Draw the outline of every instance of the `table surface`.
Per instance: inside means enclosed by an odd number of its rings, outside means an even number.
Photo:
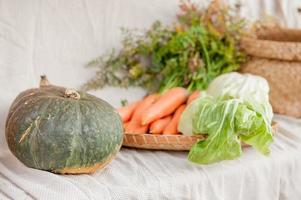
[[[99,199],[224,199],[242,199],[246,200],[261,199],[300,199],[301,193],[299,187],[301,183],[301,121],[283,116],[276,116],[275,119],[278,123],[278,132],[271,147],[271,154],[267,157],[260,154],[251,148],[244,148],[243,156],[235,160],[219,162],[215,164],[198,166],[187,161],[187,152],[155,151],[123,148],[114,161],[104,169],[90,175],[58,175],[43,171],[27,168],[8,152],[0,152],[0,199]]]
[[[271,155],[267,157],[261,155],[251,148],[244,149],[244,153],[241,158],[231,161],[225,161],[215,164],[204,166],[195,165],[187,161],[187,152],[149,151],[123,148],[114,161],[106,168],[91,175],[69,176],[56,175],[48,172],[31,169],[26,167],[15,158],[8,150],[4,135],[4,126],[9,107],[12,101],[21,90],[36,86],[39,80],[39,75],[46,74],[52,83],[76,89],[93,75],[94,70],[82,67],[90,60],[106,52],[113,47],[119,48],[121,35],[120,27],[144,28],[149,27],[154,20],[159,20],[171,24],[174,20],[179,0],[164,1],[160,0],[88,0],[77,1],[67,0],[50,0],[38,1],[2,0],[0,4],[0,183],[0,199],[140,199],[253,199],[301,199],[301,194],[298,188],[301,184],[301,156],[300,152],[301,142],[301,121],[281,116],[276,116],[275,120],[279,122],[279,131],[271,148]],[[296,8],[301,6],[301,0],[289,1],[280,0],[274,1],[242,1],[241,14],[252,20],[258,18],[263,11],[278,16],[281,22],[290,27],[301,27],[301,17]],[[144,95],[145,91],[138,88],[133,88],[128,90],[109,87],[101,90],[91,92],[117,107],[122,97],[132,101]],[[240,0],[226,0],[233,5]]]

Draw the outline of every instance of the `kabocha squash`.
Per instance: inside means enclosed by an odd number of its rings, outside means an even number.
[[[121,119],[117,112],[107,102],[86,93],[79,92],[61,87],[50,85],[46,77],[42,75],[41,79],[40,88],[36,88],[27,90],[18,95],[11,106],[6,123],[6,138],[9,148],[16,157],[27,166],[33,168],[50,171],[56,173],[68,174],[91,173],[108,164],[120,149],[123,137],[123,127]]]

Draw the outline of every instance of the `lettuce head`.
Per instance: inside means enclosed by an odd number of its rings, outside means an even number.
[[[230,73],[218,77],[210,84],[206,92],[206,95],[201,97],[196,100],[186,108],[181,117],[178,129],[184,134],[190,135],[197,134],[203,134],[205,139],[194,144],[189,153],[188,158],[190,161],[201,164],[208,164],[224,160],[228,160],[238,158],[242,153],[241,142],[251,145],[260,152],[265,155],[269,154],[269,146],[273,139],[271,123],[273,114],[271,106],[268,100],[269,85],[264,78],[252,75],[243,75],[236,73]]]

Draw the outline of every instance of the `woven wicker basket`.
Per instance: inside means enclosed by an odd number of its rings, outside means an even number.
[[[174,150],[178,151],[183,150],[189,150],[193,144],[200,140],[204,139],[203,136],[196,136],[174,135],[165,135],[143,134],[127,134],[127,132],[124,136],[123,146],[136,148],[143,149],[164,150]]]
[[[190,136],[184,135],[165,135],[143,134],[131,134],[125,133],[124,135],[123,146],[128,147],[143,149],[162,150],[184,151],[190,150],[193,144],[194,144],[198,141],[202,140],[205,138],[201,135]],[[275,124],[274,122],[272,126],[273,128],[273,133],[276,134],[277,130],[276,122]],[[246,147],[249,146],[243,143],[242,143],[242,147]]]
[[[295,117],[301,117],[301,30],[283,29],[276,28],[274,29],[265,29],[258,32],[256,39],[252,38],[243,38],[241,41],[241,45],[243,49],[251,58],[241,69],[241,73],[250,73],[262,76],[262,77],[266,78],[269,83],[271,89],[270,94],[270,99],[274,112]]]

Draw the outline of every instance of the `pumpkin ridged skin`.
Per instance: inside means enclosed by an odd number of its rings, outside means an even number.
[[[91,95],[78,92],[81,98],[77,99],[66,97],[66,89],[61,87],[53,86],[45,86],[34,89],[30,89],[21,93],[14,101],[9,112],[6,123],[6,137],[9,148],[16,157],[28,167],[60,173],[90,173],[97,169],[93,166],[101,167],[105,165],[120,149],[123,137],[123,128],[121,119],[117,112],[106,102]]]

